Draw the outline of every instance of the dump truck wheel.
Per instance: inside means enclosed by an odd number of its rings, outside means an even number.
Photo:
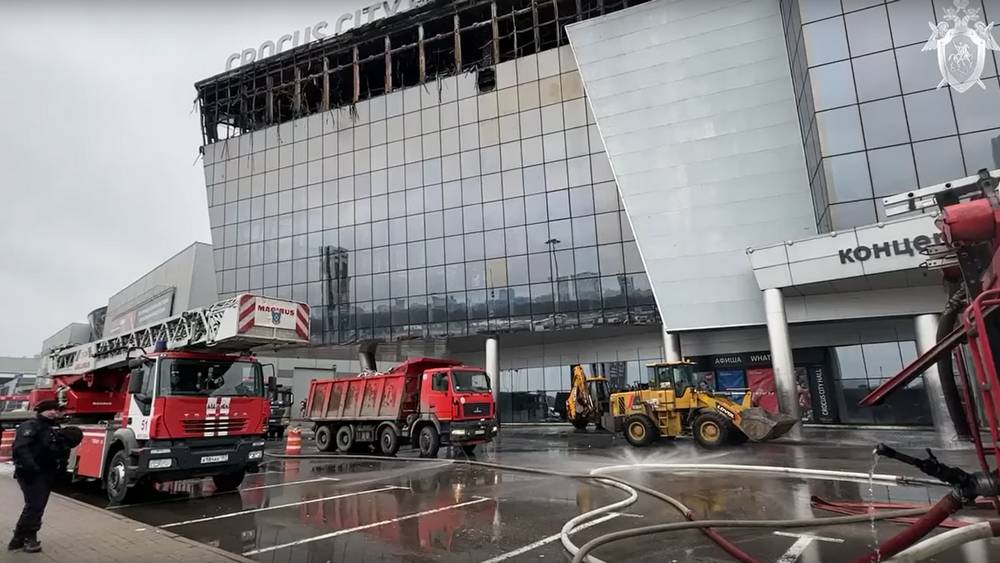
[[[318,450],[322,452],[329,452],[336,449],[336,445],[332,429],[328,425],[324,425],[317,428],[314,439]]]
[[[700,415],[695,419],[692,426],[692,430],[695,440],[702,446],[706,448],[716,448],[726,444],[729,439],[731,427],[729,421],[722,416],[713,412],[708,412]]]
[[[349,425],[344,425],[337,430],[336,437],[336,447],[343,452],[348,452],[355,446],[355,438],[353,428]]]
[[[396,454],[400,447],[399,436],[395,429],[390,425],[385,425],[379,433],[379,448],[381,453],[388,456]]]
[[[645,447],[652,443],[658,435],[658,431],[652,421],[646,415],[633,415],[626,418],[624,429],[625,438],[632,446],[639,447]]]
[[[440,437],[437,431],[433,425],[427,424],[420,430],[418,438],[418,445],[420,457],[431,458],[436,457],[440,448]]]

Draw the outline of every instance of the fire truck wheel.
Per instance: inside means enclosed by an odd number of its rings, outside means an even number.
[[[322,452],[329,452],[336,449],[333,432],[329,425],[324,425],[317,428],[314,439],[318,450]]]
[[[390,425],[385,425],[379,433],[379,448],[382,454],[389,456],[395,455],[398,451],[400,447],[399,436],[395,429]]]
[[[428,424],[420,430],[418,438],[418,446],[421,457],[430,458],[436,457],[440,448],[440,437],[437,431],[433,425]]]
[[[236,490],[245,478],[245,471],[241,469],[241,470],[231,473],[219,475],[214,475],[212,478],[217,491],[223,492]]]
[[[353,428],[351,425],[344,425],[339,428],[336,433],[336,448],[343,452],[348,452],[354,447],[355,439]]]
[[[118,450],[112,457],[107,467],[104,478],[104,483],[108,499],[111,503],[116,504],[124,502],[129,494],[126,471],[128,463],[128,457],[124,450]]]

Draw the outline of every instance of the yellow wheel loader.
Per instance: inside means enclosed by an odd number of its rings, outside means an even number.
[[[566,403],[566,410],[567,418],[572,425],[579,429],[584,429],[592,422],[597,428],[603,428],[609,431],[614,431],[613,419],[610,414],[609,403],[610,397],[608,379],[602,375],[587,376],[581,364],[571,365],[572,381],[572,387]]]
[[[683,361],[650,364],[649,388],[611,394],[610,402],[615,431],[622,431],[628,443],[638,447],[647,446],[660,437],[674,437],[689,434],[703,447],[714,448],[729,443],[741,443],[747,440],[764,441],[782,436],[794,426],[797,420],[791,416],[771,413],[751,406],[751,393],[747,392],[739,403],[696,385],[693,363]]]

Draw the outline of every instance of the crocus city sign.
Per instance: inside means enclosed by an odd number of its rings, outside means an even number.
[[[269,40],[262,42],[258,48],[246,48],[240,52],[231,54],[226,60],[226,71],[260,60],[288,49],[330,36],[339,34],[362,25],[408,10],[425,2],[427,0],[384,0],[340,15],[332,26],[324,20],[280,37],[275,41]]]

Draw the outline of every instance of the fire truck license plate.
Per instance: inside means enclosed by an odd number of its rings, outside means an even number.
[[[226,455],[206,456],[202,457],[200,462],[203,464],[223,462],[228,461],[229,457],[227,453]]]

